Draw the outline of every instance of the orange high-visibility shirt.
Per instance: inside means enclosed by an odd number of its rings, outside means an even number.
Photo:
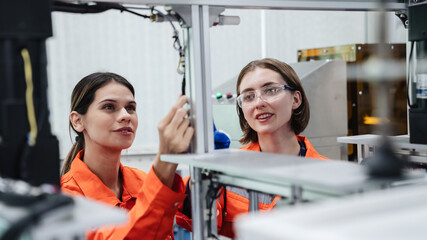
[[[224,204],[224,194],[222,194],[216,202],[217,204],[217,219],[218,233],[229,238],[235,238],[235,235],[233,227],[234,219],[240,214],[249,212],[249,195],[246,190],[236,187],[229,187],[228,185],[226,192],[226,204]],[[266,211],[271,209],[275,206],[277,201],[282,197],[278,196],[274,196],[267,194],[263,194],[257,197],[259,201],[258,205],[259,211]],[[314,148],[306,137],[298,135],[297,138],[299,142],[304,142],[306,149],[305,158],[315,158],[325,160],[329,159],[319,154]],[[176,215],[176,220],[177,224],[186,229],[192,232],[192,219],[182,213],[182,206],[180,206],[180,210]],[[240,148],[240,149],[260,152],[260,146],[258,142],[254,142]],[[189,177],[184,178],[184,183],[188,184]],[[225,205],[227,209],[223,209]]]
[[[174,216],[177,210],[178,206],[184,199],[186,195],[184,194],[185,188],[182,178],[176,173],[172,190],[162,183],[154,172],[153,168],[147,173],[134,168],[127,167],[120,164],[120,169],[123,179],[123,187],[122,200],[119,200],[115,195],[88,167],[81,159],[84,150],[81,150],[73,161],[69,172],[61,177],[61,188],[63,192],[73,195],[82,195],[88,198],[128,210],[128,224],[115,227],[105,227],[97,229],[88,229],[87,239],[145,239],[153,240],[174,239],[172,230],[174,221]]]
[[[299,135],[295,136],[297,137],[298,142],[303,142],[306,148],[306,152],[305,157],[308,158],[314,158],[327,160],[328,158],[325,157],[319,154],[314,148],[310,142],[306,137]],[[256,143],[251,143],[247,145],[240,148],[238,149],[247,150],[261,152],[259,142],[254,142]]]

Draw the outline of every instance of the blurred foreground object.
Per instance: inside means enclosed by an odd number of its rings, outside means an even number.
[[[280,239],[317,240],[336,239],[357,240],[355,239],[374,240],[384,239],[391,240],[409,239],[414,240],[425,239],[427,231],[423,224],[427,221],[427,204],[427,191],[426,184],[417,185],[372,192],[354,196],[306,205],[302,208],[283,208],[273,212],[261,215],[247,215],[238,220],[236,225],[239,240],[246,240],[265,239],[276,240]]]
[[[43,185],[39,187],[33,187],[22,181],[13,180],[0,178],[0,240],[26,239],[47,240],[53,239],[57,240],[66,239],[85,239],[86,232],[92,228],[100,227],[104,225],[119,224],[124,224],[127,220],[127,214],[124,210],[81,197],[73,197],[59,193],[54,185]]]

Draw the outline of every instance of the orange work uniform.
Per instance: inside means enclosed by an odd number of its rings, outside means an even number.
[[[249,212],[249,195],[245,189],[227,186],[226,193],[221,195],[218,201],[216,201],[217,205],[217,219],[218,233],[231,238],[235,237],[233,226],[234,219],[240,214]],[[260,211],[270,210],[275,206],[277,201],[282,197],[260,193],[258,196],[258,207]],[[319,154],[314,148],[306,137],[297,135],[298,141],[304,145],[306,150],[305,157],[310,158],[314,158],[327,160],[327,158]],[[176,217],[177,224],[190,231],[192,230],[192,219],[182,212],[183,210],[181,206],[180,212],[177,212]],[[260,146],[258,142],[255,142],[240,148],[240,149],[260,152]],[[188,184],[188,177],[183,180]],[[226,202],[224,205],[224,195],[226,196]],[[226,209],[223,209],[225,205]]]
[[[73,161],[69,172],[61,177],[61,188],[63,192],[74,195],[79,195],[128,210],[128,224],[117,227],[107,227],[91,230],[87,235],[87,239],[145,239],[153,240],[174,239],[172,230],[174,221],[174,216],[179,206],[185,198],[185,188],[182,178],[176,173],[172,189],[169,188],[162,183],[154,172],[153,168],[147,173],[134,168],[127,167],[120,164],[120,169],[123,179],[123,191],[121,201],[115,195],[88,167],[81,159],[83,153],[83,149],[77,155]]]

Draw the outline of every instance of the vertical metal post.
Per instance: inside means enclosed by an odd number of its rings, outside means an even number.
[[[249,196],[249,210],[251,213],[255,213],[258,212],[258,196],[257,192],[252,190],[248,190]]]
[[[203,211],[205,208],[205,202],[201,196],[203,196],[202,180],[201,169],[193,167],[195,168],[190,169],[191,181],[192,187],[191,191],[192,207],[192,225],[193,229],[192,238],[194,240],[200,240],[204,239],[205,232],[204,225],[204,218]]]
[[[193,123],[193,127],[195,128],[195,136],[193,144],[193,153],[207,153],[213,151],[214,147],[213,136],[213,119],[212,115],[211,84],[211,73],[209,23],[209,6],[204,6],[194,5],[191,7],[192,19],[192,27],[191,29],[189,39],[191,43],[189,51],[191,51],[189,55],[190,59],[190,79],[189,83],[190,87],[191,111]]]
[[[188,47],[186,56],[190,59],[185,61],[189,63],[187,76],[189,76],[189,92],[191,108],[190,111],[193,127],[195,128],[195,135],[192,144],[192,152],[200,154],[211,152],[214,150],[213,123],[211,97],[210,42],[209,29],[210,25],[209,18],[209,6],[191,5],[191,27],[187,33]],[[190,170],[192,189],[192,200],[193,234],[192,236],[194,240],[202,240],[207,238],[206,217],[204,213],[207,209],[205,197],[207,189],[205,189],[200,168],[194,168]],[[216,233],[216,217],[212,220],[215,227],[211,229]],[[216,216],[216,204],[215,207],[214,216]]]
[[[366,158],[365,153],[365,145],[363,144],[357,144],[358,158],[358,163],[360,163]]]
[[[296,204],[302,202],[303,198],[302,197],[302,191],[303,191],[301,186],[297,185],[291,185],[291,202],[292,204]]]

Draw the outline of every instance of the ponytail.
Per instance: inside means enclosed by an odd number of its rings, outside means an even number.
[[[79,133],[77,137],[76,135],[76,141],[73,145],[71,149],[67,155],[64,161],[60,174],[62,176],[64,175],[70,170],[71,166],[72,163],[77,154],[84,148],[85,143],[84,142],[84,138],[82,133]]]

